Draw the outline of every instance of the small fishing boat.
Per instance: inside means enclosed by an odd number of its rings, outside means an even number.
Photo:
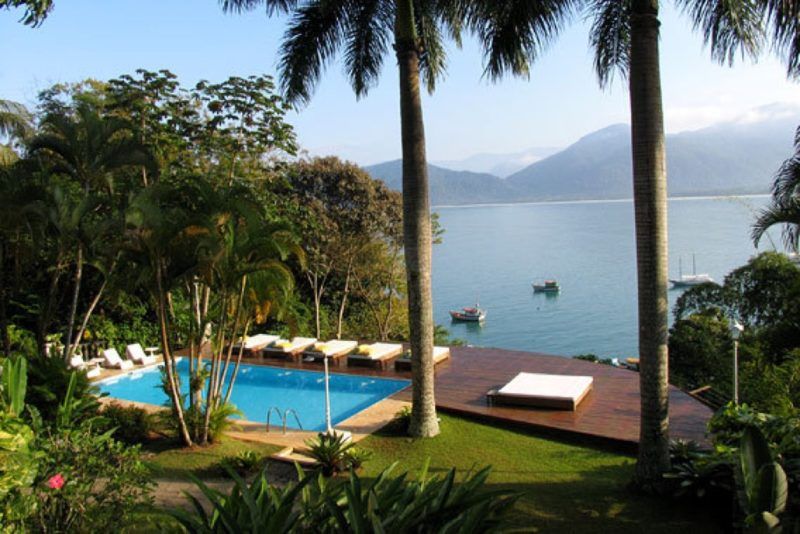
[[[486,316],[486,311],[480,308],[478,304],[476,303],[475,307],[465,307],[460,310],[452,310],[449,312],[452,319],[457,321],[478,322],[483,321]]]
[[[675,279],[670,279],[673,288],[680,288],[697,286],[706,283],[715,283],[714,279],[705,273],[701,274],[696,274],[696,266],[695,257],[693,253],[693,273],[685,275],[682,272],[682,262],[680,257],[679,260],[679,278]]]
[[[539,293],[556,293],[560,292],[560,286],[556,280],[546,280],[541,284],[533,283],[532,285],[534,292]]]

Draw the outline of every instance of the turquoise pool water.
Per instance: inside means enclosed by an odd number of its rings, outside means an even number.
[[[278,368],[256,365],[242,364],[237,377],[231,400],[244,414],[245,420],[266,423],[268,409],[276,407],[283,411],[290,408],[297,412],[302,429],[317,431],[325,429],[324,408],[324,376],[323,372]],[[388,379],[365,376],[345,375],[332,373],[330,377],[331,417],[334,425],[344,420],[408,386],[411,381],[398,379]],[[101,390],[114,398],[160,405],[164,404],[168,398],[161,388],[161,373],[158,367],[153,367],[103,381],[98,384]],[[182,359],[178,364],[184,392],[188,393],[188,360]],[[295,429],[300,428],[292,415],[287,420],[287,427]],[[270,423],[276,425],[282,424],[273,412]]]

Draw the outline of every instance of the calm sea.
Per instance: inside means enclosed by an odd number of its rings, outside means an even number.
[[[451,335],[478,346],[528,350],[569,356],[589,352],[604,356],[629,357],[637,354],[636,284],[633,209],[632,201],[588,201],[580,202],[546,203],[436,208],[445,231],[443,243],[434,247],[433,278],[435,320],[451,330]],[[677,277],[681,257],[684,274],[692,272],[692,255],[696,255],[697,273],[709,273],[717,282],[757,252],[749,236],[755,212],[769,201],[766,196],[670,199],[669,208],[670,277]],[[473,305],[477,299],[488,312],[484,325],[451,322],[448,310]],[[559,295],[534,294],[530,283],[547,278],[556,278],[563,288]],[[762,241],[761,250],[772,249],[770,238],[780,247],[778,232]],[[670,290],[670,300],[673,305],[680,291]]]

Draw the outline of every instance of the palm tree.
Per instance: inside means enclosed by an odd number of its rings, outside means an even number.
[[[413,402],[410,434],[414,436],[435,436],[439,431],[435,408],[432,349],[434,329],[432,307],[431,274],[432,237],[424,127],[420,91],[421,79],[431,92],[444,69],[444,54],[437,2],[421,0],[360,0],[356,1],[310,0],[301,3],[296,0],[220,0],[225,11],[243,11],[264,4],[269,14],[288,12],[292,14],[281,52],[280,68],[283,87],[288,100],[293,103],[307,102],[324,66],[343,48],[345,68],[357,97],[364,96],[376,82],[392,41],[399,69],[403,174],[403,207],[404,247],[408,286],[409,328],[412,354]]]
[[[608,83],[617,69],[627,76],[629,84],[637,261],[641,407],[640,439],[635,482],[641,487],[651,487],[661,479],[661,474],[669,468],[668,437],[668,318],[667,197],[664,130],[659,61],[659,0],[547,0],[540,2],[521,0],[498,2],[490,0],[440,0],[453,25],[460,20],[479,37],[486,55],[486,74],[496,79],[506,72],[527,76],[530,63],[538,57],[544,47],[573,16],[582,11],[594,19],[589,41],[595,52],[595,65],[602,86]],[[678,0],[678,4],[690,14],[697,28],[701,28],[715,59],[731,61],[738,49],[753,53],[758,47],[759,11],[751,0]]]
[[[51,113],[42,120],[40,133],[30,141],[29,150],[32,154],[41,153],[49,158],[51,172],[67,175],[82,187],[85,195],[95,191],[112,191],[115,172],[123,168],[133,166],[153,167],[152,159],[144,148],[132,137],[129,125],[118,118],[101,115],[97,109],[85,102],[79,102],[73,113]],[[75,247],[75,270],[72,298],[67,323],[64,358],[68,360],[73,350],[73,333],[82,279],[86,248],[89,243],[85,234],[76,234]]]

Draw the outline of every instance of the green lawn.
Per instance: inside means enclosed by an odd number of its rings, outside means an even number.
[[[514,510],[512,519],[516,525],[530,531],[553,532],[668,532],[672,533],[703,532],[710,533],[719,530],[698,510],[688,510],[683,506],[665,500],[632,495],[625,487],[632,475],[634,458],[588,447],[573,445],[542,439],[528,434],[506,430],[442,414],[440,435],[432,439],[416,440],[383,432],[367,438],[358,445],[374,454],[365,464],[365,475],[373,475],[397,460],[396,472],[409,471],[415,474],[429,457],[431,473],[444,472],[452,467],[465,472],[472,468],[493,465],[490,483],[524,493]]]
[[[220,442],[204,447],[183,448],[173,441],[163,440],[156,441],[144,448],[143,459],[153,467],[155,477],[163,479],[188,479],[188,475],[192,474],[200,478],[214,477],[219,478],[222,474],[217,467],[220,461],[227,456],[235,456],[241,452],[248,450],[254,451],[260,456],[265,458],[281,449],[280,446],[235,440],[230,438],[223,438]]]

